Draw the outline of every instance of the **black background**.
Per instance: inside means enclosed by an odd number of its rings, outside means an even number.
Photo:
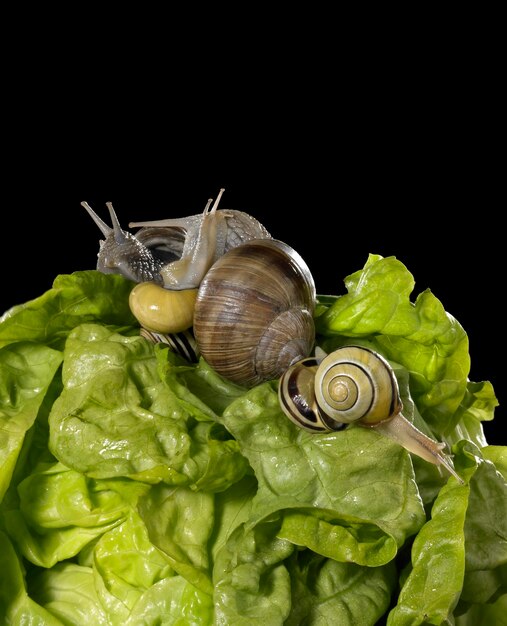
[[[327,71],[300,58],[262,66],[254,54],[226,71],[223,60],[199,59],[200,66],[183,69],[168,56],[163,71],[141,63],[124,47],[116,53],[109,46],[106,55],[90,68],[85,50],[69,69],[61,67],[62,46],[42,58],[35,54],[21,81],[14,76],[5,104],[10,112],[4,117],[2,240],[0,255],[3,271],[0,310],[36,297],[51,287],[55,275],[95,267],[100,232],[80,204],[84,199],[107,221],[106,202],[111,200],[124,227],[131,220],[184,216],[201,212],[209,198],[226,188],[219,208],[240,209],[259,219],[273,236],[289,243],[304,257],[314,275],[318,293],[345,293],[343,278],[364,266],[369,253],[396,256],[413,274],[416,286],[412,297],[429,287],[468,332],[472,360],[470,379],[492,381],[500,403],[494,422],[484,425],[489,441],[505,443],[500,424],[505,421],[505,382],[501,376],[505,338],[505,233],[501,211],[505,205],[504,175],[497,149],[506,145],[502,100],[494,71],[471,48],[458,59],[452,51],[444,56],[413,52],[400,64],[401,55],[394,50],[380,61],[373,55],[358,69],[338,57]]]

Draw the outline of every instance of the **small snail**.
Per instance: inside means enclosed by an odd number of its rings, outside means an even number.
[[[300,427],[313,432],[322,432],[340,430],[352,423],[373,428],[378,432],[394,440],[411,452],[436,465],[445,467],[458,481],[463,482],[454,469],[451,461],[443,451],[445,444],[436,442],[420,431],[401,414],[403,408],[397,381],[392,368],[384,357],[369,349],[357,346],[344,346],[327,355],[319,362],[319,358],[309,357],[292,365],[280,376],[279,393],[280,405],[287,416]]]
[[[315,284],[308,266],[298,253],[285,243],[274,239],[260,239],[243,243],[224,254],[210,269],[201,283],[196,300],[193,330],[201,355],[221,375],[239,384],[250,387],[263,381],[278,378],[291,364],[308,356],[313,348],[315,337],[313,315],[316,298]]]

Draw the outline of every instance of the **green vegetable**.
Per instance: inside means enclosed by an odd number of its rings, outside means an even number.
[[[278,403],[276,380],[246,390],[221,378],[203,361],[190,365],[161,344],[155,346],[143,338],[127,304],[132,282],[94,271],[58,276],[50,290],[33,301],[11,308],[0,320],[0,623],[59,625],[284,625],[454,624],[458,626],[504,624],[507,605],[507,447],[487,445],[481,422],[493,419],[497,401],[491,383],[469,381],[470,357],[466,332],[429,290],[410,302],[415,280],[399,260],[370,255],[364,268],[346,279],[347,294],[320,297],[316,313],[317,343],[326,350],[353,343],[371,347],[390,360],[398,381],[406,416],[422,431],[452,448],[454,464],[464,484],[371,430],[358,427],[324,434],[305,433],[285,417]]]

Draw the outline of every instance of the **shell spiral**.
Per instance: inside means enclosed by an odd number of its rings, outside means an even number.
[[[354,346],[346,346],[326,356],[320,364],[315,377],[315,390],[316,400],[322,412],[338,422],[348,423],[360,420],[366,424],[374,424],[387,419],[402,410],[397,381],[390,365],[381,355],[366,348]]]
[[[294,364],[280,376],[279,395],[281,407],[289,418],[299,426],[306,430],[317,432],[340,430],[350,423],[357,422],[367,426],[372,426],[389,419],[401,412],[402,408],[397,381],[391,366],[381,355],[366,348],[357,346],[345,346],[330,353],[319,362],[314,357],[309,357]]]
[[[219,374],[239,384],[250,387],[264,381],[277,378],[292,364],[308,356],[313,348],[315,337],[313,314],[316,297],[315,283],[307,264],[297,252],[285,243],[274,239],[256,239],[242,244],[225,253],[210,269],[200,285],[195,306],[193,331],[201,355]]]

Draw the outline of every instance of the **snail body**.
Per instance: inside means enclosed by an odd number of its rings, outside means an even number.
[[[320,360],[313,357],[307,357],[289,367],[282,375],[279,382],[279,397],[281,408],[290,420],[300,427],[311,432],[340,431],[352,423],[374,429],[379,433],[394,440],[411,452],[432,463],[446,468],[458,481],[463,482],[455,471],[449,458],[443,451],[445,445],[429,438],[404,417],[402,413],[403,407],[395,374],[387,360],[375,351],[359,346],[343,346]]]
[[[100,245],[96,266],[97,270],[103,273],[114,273],[123,275],[127,279],[137,282],[148,281],[163,282],[159,271],[171,255],[176,259],[176,255],[166,250],[166,254],[158,255],[157,250],[161,240],[160,233],[157,234],[156,242],[152,242],[146,234],[140,239],[121,228],[115,212],[111,203],[107,203],[112,226],[108,226],[93,210],[86,202],[81,202],[82,206],[86,209],[103,234],[105,239],[100,241]]]
[[[143,222],[130,222],[129,227],[142,227],[135,235],[122,229],[111,203],[107,203],[112,226],[107,225],[85,201],[81,203],[95,222],[105,237],[100,243],[96,269],[104,273],[117,273],[134,282],[148,281],[176,290],[197,288],[208,269],[218,258],[230,249],[251,239],[272,237],[264,226],[253,217],[241,211],[231,210],[216,210],[224,189],[222,189],[214,203],[209,198],[203,213],[181,218]]]

